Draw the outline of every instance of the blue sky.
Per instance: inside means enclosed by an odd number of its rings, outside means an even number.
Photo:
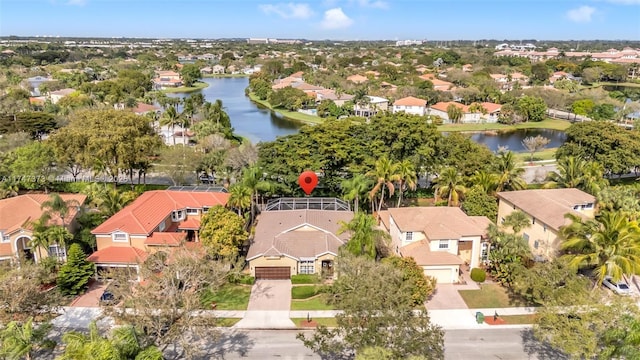
[[[0,0],[0,35],[41,36],[69,36],[191,38],[266,37],[349,40],[404,39],[450,40],[459,39],[556,39],[561,40],[612,39],[640,40],[640,0],[323,0],[307,1],[249,0]]]

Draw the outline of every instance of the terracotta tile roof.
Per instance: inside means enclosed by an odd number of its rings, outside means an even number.
[[[354,95],[347,94],[343,93],[339,95],[341,96],[336,95],[335,90],[325,89],[316,92],[317,95],[322,95],[320,96],[322,99],[331,100],[344,100],[346,101],[354,99]]]
[[[397,100],[392,104],[395,106],[411,106],[426,107],[427,101],[425,100],[410,96],[408,97],[402,98]]]
[[[145,245],[158,246],[177,246],[186,240],[186,232],[155,232],[148,237],[147,238],[144,243]]]
[[[326,89],[320,86],[313,85],[303,82],[299,82],[297,83],[292,84],[292,87],[297,89],[305,91],[314,90],[322,90]]]
[[[194,218],[190,218],[178,224],[178,229],[191,230],[196,230],[200,228],[200,220]]]
[[[117,213],[93,230],[91,234],[110,234],[116,231],[121,231],[129,234],[142,235],[149,235],[172,211],[190,208],[194,208],[211,207],[217,205],[225,206],[230,195],[228,193],[216,192],[196,192],[161,190],[145,192],[132,203]]]
[[[169,76],[174,77],[178,77],[180,76],[179,73],[172,71],[156,71],[155,73],[157,77],[165,77]]]
[[[452,239],[458,239],[464,236],[481,236],[485,234],[487,221],[479,220],[478,217],[468,217],[460,208],[454,207],[409,207],[405,208],[391,208],[388,210],[391,217],[402,233],[412,231],[423,232],[429,240]]]
[[[304,73],[303,71],[299,71],[297,72],[296,72],[290,75],[291,78],[299,78],[301,79],[303,77]]]
[[[502,105],[500,104],[493,103],[489,102],[482,102],[481,104],[487,111],[490,114],[495,112],[501,110]]]
[[[368,80],[368,78],[364,76],[357,74],[346,77],[348,78],[345,79],[354,83],[360,83],[367,82]]]
[[[446,86],[446,90],[450,90],[454,88],[455,87],[454,84],[449,82],[437,79],[433,78],[435,79],[428,80],[431,81],[433,84],[435,89],[437,90],[437,88],[445,88]]]
[[[58,91],[53,91],[48,94],[53,95],[67,96],[75,92],[76,90],[72,88],[64,88],[66,89],[56,90]]]
[[[459,257],[446,251],[431,251],[429,244],[425,239],[402,247],[400,251],[402,257],[412,257],[418,265],[423,266],[448,265],[460,265],[465,262]]]
[[[435,104],[430,106],[431,109],[435,109],[443,112],[447,112],[447,108],[452,104],[457,107],[461,109],[464,113],[469,113],[468,106],[455,102],[439,102]]]
[[[348,222],[354,217],[352,211],[306,210],[286,210],[282,211],[266,211],[260,214],[255,231],[255,235],[247,256],[247,261],[262,256],[286,256],[298,259],[302,257],[314,257],[329,252],[337,254],[338,248],[348,240],[349,233],[337,234],[341,226],[341,221]]]
[[[126,246],[118,247],[120,246],[110,246],[95,252],[88,257],[87,260],[98,264],[138,264],[143,262],[148,255],[144,250],[138,248]]]
[[[42,204],[50,199],[49,194],[27,194],[0,200],[0,230],[6,235],[22,228],[26,229],[30,229],[29,222],[38,220],[46,210],[41,209]],[[61,198],[66,201],[72,200],[81,205],[86,199],[86,195],[80,194],[60,194]],[[65,222],[68,223],[67,219],[73,219],[77,213],[77,206],[71,206]],[[62,225],[61,221],[57,216],[53,216],[49,222],[49,225]]]
[[[545,224],[552,229],[557,231],[560,227],[569,223],[564,217],[565,214],[570,213],[583,217],[587,216],[583,213],[573,210],[574,205],[581,205],[590,203],[595,205],[595,197],[578,189],[571,188],[565,189],[541,189],[501,192],[497,194],[499,199],[503,199]]]
[[[141,114],[149,112],[153,112],[161,110],[161,107],[155,105],[138,102],[136,106],[137,107],[135,107],[131,109],[134,113],[139,114]]]

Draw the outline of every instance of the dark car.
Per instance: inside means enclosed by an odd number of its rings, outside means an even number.
[[[116,305],[119,301],[120,300],[118,296],[116,296],[114,292],[115,284],[112,283],[106,288],[100,297],[99,301],[100,305],[107,306]]]

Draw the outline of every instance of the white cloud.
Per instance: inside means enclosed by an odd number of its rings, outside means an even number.
[[[640,5],[640,0],[604,0],[611,3],[627,5]]]
[[[84,6],[86,4],[86,0],[68,0],[67,3],[67,5],[69,5]]]
[[[594,7],[584,5],[574,9],[569,10],[566,15],[567,15],[568,19],[574,22],[582,23],[591,22],[592,17],[596,10]]]
[[[308,4],[302,3],[280,3],[276,4],[265,4],[258,6],[266,15],[275,14],[285,19],[305,19],[309,18],[313,15],[313,11],[311,9]]]
[[[350,0],[350,2],[354,2],[358,4],[359,6],[364,7],[374,8],[383,9],[387,9],[388,7],[388,3],[384,1],[380,0]]]
[[[353,20],[344,13],[341,8],[333,8],[325,11],[323,21],[322,19],[321,26],[325,29],[336,29],[347,28],[353,24]]]

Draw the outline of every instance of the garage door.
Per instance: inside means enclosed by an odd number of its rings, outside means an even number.
[[[440,284],[449,284],[453,282],[452,280],[452,276],[453,270],[450,268],[442,268],[438,269],[425,269],[425,275],[429,276],[434,277],[437,279],[437,283]]]
[[[255,275],[256,279],[290,279],[290,274],[291,272],[290,267],[255,267]]]

